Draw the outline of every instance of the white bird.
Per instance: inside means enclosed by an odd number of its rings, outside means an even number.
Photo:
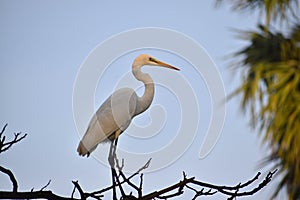
[[[132,119],[137,115],[143,112],[148,109],[152,102],[154,95],[154,84],[152,79],[149,74],[143,73],[141,69],[144,65],[148,65],[165,67],[176,70],[180,70],[179,69],[170,65],[160,61],[146,54],[142,54],[136,57],[132,65],[132,72],[136,79],[144,83],[145,87],[144,94],[140,97],[136,94],[134,90],[130,88],[122,88],[116,91],[104,102],[93,116],[89,124],[86,132],[79,144],[77,150],[79,155],[88,157],[92,151],[96,148],[99,143],[111,140],[117,139],[122,132],[128,127]]]

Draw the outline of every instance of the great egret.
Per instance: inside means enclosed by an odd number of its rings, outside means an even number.
[[[145,65],[160,66],[176,70],[180,70],[179,69],[170,65],[160,61],[146,54],[142,54],[136,57],[132,65],[132,72],[136,79],[143,82],[145,86],[144,94],[140,97],[136,94],[134,90],[130,88],[123,88],[116,91],[104,102],[93,116],[90,122],[86,132],[79,144],[77,150],[79,155],[88,157],[91,152],[96,148],[99,143],[111,140],[117,139],[120,134],[128,127],[133,117],[145,111],[150,106],[154,96],[154,86],[153,81],[149,74],[143,73],[140,68]]]

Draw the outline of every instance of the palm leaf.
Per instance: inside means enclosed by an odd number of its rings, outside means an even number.
[[[244,70],[242,84],[232,95],[242,95],[241,107],[245,111],[250,109],[251,119],[251,123],[254,127],[258,127],[263,137],[263,142],[269,144],[272,150],[268,161],[276,161],[281,170],[282,178],[274,194],[276,196],[283,187],[287,188],[290,199],[294,199],[299,194],[300,188],[300,181],[299,177],[300,173],[300,49],[299,44],[300,26],[294,27],[290,35],[286,36],[280,33],[272,31],[263,26],[259,26],[259,32],[246,32],[245,36],[252,42],[246,47],[235,54],[241,57],[240,63]],[[273,6],[274,1],[272,0],[269,6]]]

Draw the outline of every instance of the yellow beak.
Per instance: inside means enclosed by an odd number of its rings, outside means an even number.
[[[160,66],[175,70],[179,70],[177,71],[181,70],[175,67],[165,63],[157,60],[157,64]]]

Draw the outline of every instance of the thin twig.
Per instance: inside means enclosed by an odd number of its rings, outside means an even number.
[[[0,137],[1,139],[3,132],[4,134],[6,127],[9,125],[7,123],[6,123],[3,128],[1,132],[0,133]]]
[[[40,191],[42,191],[47,188],[50,184],[51,183],[51,179],[50,179],[47,184],[40,189]]]
[[[15,133],[14,135],[14,139],[11,141],[5,143],[5,136],[3,136],[3,138],[1,140],[0,153],[1,153],[8,150],[9,149],[10,149],[13,144],[17,143],[22,140],[28,135],[26,134],[25,134],[19,138],[19,137],[21,133]]]

